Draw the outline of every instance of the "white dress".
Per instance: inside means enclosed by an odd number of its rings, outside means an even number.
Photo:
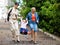
[[[10,20],[9,20],[11,24],[11,31],[15,31],[16,36],[17,35],[21,34],[19,32],[18,25],[18,21],[17,20],[13,20],[13,18],[17,18],[14,16],[17,15],[18,17],[19,12],[18,14],[18,10],[13,7],[12,10],[10,17]],[[11,9],[10,8],[10,10],[11,10]]]

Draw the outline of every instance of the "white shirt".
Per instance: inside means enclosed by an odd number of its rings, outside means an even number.
[[[15,18],[17,18],[14,16],[19,14],[18,10],[13,7],[13,8],[10,8],[9,12],[11,9],[12,9],[11,13],[10,12],[11,16],[10,14],[10,19]]]
[[[27,29],[26,28],[26,27],[28,23],[29,22],[24,22],[21,17],[21,28]]]

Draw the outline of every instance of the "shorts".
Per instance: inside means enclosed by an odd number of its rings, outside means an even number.
[[[37,29],[37,24],[35,23],[30,23],[29,25],[32,31],[33,30],[35,32],[39,31]]]
[[[28,34],[28,30],[23,28],[20,28],[20,34],[28,35],[26,34]]]

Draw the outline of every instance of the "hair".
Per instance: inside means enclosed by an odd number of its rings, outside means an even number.
[[[34,7],[32,7],[31,10],[33,9],[36,10],[36,8]]]
[[[14,4],[19,6],[19,3],[15,2],[16,3]]]

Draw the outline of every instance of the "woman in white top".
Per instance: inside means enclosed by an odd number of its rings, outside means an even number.
[[[18,14],[17,6],[18,8],[18,3],[15,3],[14,7],[9,9],[11,10],[12,8],[11,14],[10,12],[10,16],[9,19],[10,17],[9,21],[11,24],[11,29],[13,41],[17,40],[17,42],[21,41],[19,40],[19,36],[20,32],[19,34],[18,23],[17,19],[19,12]]]

